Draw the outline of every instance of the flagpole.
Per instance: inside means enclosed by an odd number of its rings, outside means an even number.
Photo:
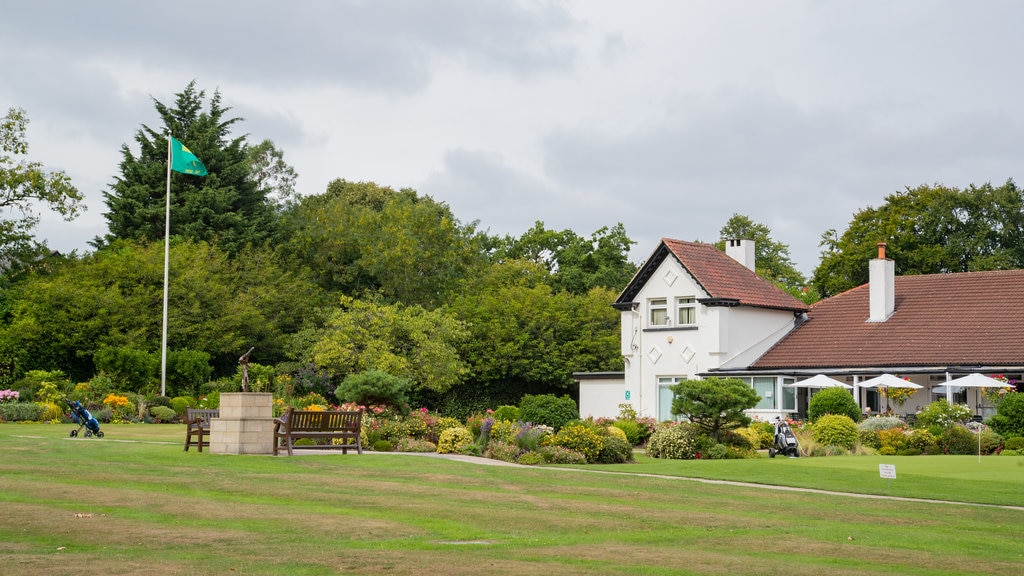
[[[169,260],[170,199],[170,192],[172,157],[172,150],[171,137],[168,131],[167,138],[168,146],[166,184],[165,215],[164,273],[163,280],[163,306],[161,352],[161,396],[166,396],[166,375],[167,353],[168,313]]]

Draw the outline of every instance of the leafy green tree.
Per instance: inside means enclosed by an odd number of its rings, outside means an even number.
[[[256,184],[258,193],[279,207],[287,207],[295,201],[296,194],[295,185],[298,175],[292,166],[285,162],[283,151],[279,150],[270,139],[266,139],[256,145],[249,146],[247,152],[250,165],[250,177]]]
[[[816,295],[808,292],[806,279],[796,268],[791,258],[789,247],[785,244],[772,239],[770,228],[763,224],[753,222],[748,216],[734,214],[720,230],[721,241],[716,244],[719,249],[725,250],[725,240],[739,238],[753,240],[755,244],[755,273],[768,280],[798,298],[806,302],[816,301]]]
[[[464,378],[466,368],[457,351],[457,343],[466,337],[466,331],[462,323],[440,310],[428,310],[416,305],[384,304],[341,297],[340,306],[331,311],[324,327],[304,336],[308,340],[313,340],[308,360],[329,371],[338,379],[354,373],[378,370],[411,380],[414,388],[443,392]]]
[[[26,131],[29,120],[24,110],[11,107],[0,120],[0,208],[5,216],[0,222],[0,253],[8,263],[25,258],[27,252],[38,250],[32,232],[40,218],[34,211],[34,207],[41,204],[61,215],[67,220],[72,220],[84,209],[82,195],[71,183],[70,178],[62,171],[47,171],[40,162],[29,161],[19,158],[28,154]]]
[[[93,359],[97,370],[106,374],[113,380],[120,390],[126,390],[141,392],[154,383],[159,376],[160,357],[158,353],[144,351],[130,346],[102,346],[95,352]]]
[[[823,296],[833,295],[868,282],[868,262],[875,257],[879,241],[887,243],[887,256],[894,258],[897,275],[927,274],[1020,268],[1024,266],[1024,192],[1010,179],[1002,187],[986,184],[979,187],[972,185],[963,190],[940,185],[922,186],[887,196],[884,204],[878,208],[866,208],[856,213],[848,228],[841,234],[829,229],[822,236],[822,258],[813,276],[813,284]]]
[[[230,129],[242,119],[226,117],[230,109],[222,105],[221,93],[215,92],[204,112],[205,92],[197,89],[193,80],[177,95],[173,107],[153,99],[163,127],[155,128],[144,125],[136,132],[135,141],[139,148],[138,157],[127,144],[122,145],[121,175],[104,195],[109,232],[105,239],[94,243],[101,245],[120,239],[149,242],[164,238],[168,133],[183,142],[203,163],[210,173],[204,177],[175,174],[171,183],[171,235],[214,243],[233,255],[249,244],[261,244],[273,237],[277,223],[274,210],[266,195],[272,188],[273,178],[252,173],[261,157],[274,166],[274,152],[261,144],[258,151],[250,152],[245,135],[231,138]]]
[[[472,226],[461,225],[447,205],[419,195],[409,188],[397,191],[371,183],[356,183],[334,180],[323,195],[306,197],[284,215],[284,234],[288,239],[287,252],[293,263],[316,271],[322,288],[358,297],[370,294],[380,294],[389,301],[433,307],[443,303],[454,288],[482,262],[481,239]]]
[[[13,355],[12,366],[18,371],[60,368],[80,382],[95,373],[94,355],[103,347],[127,347],[158,354],[160,347],[163,270],[163,242],[141,246],[119,241],[107,248],[80,258],[70,258],[55,262],[49,271],[35,271],[12,288],[10,321],[0,328],[0,350]],[[233,260],[224,252],[203,242],[173,242],[170,254],[171,274],[168,323],[169,351],[194,350],[208,354],[216,373],[228,376],[236,371],[238,355],[255,345],[263,362],[271,363],[286,360],[286,334],[293,334],[323,301],[313,282],[277,266],[271,252],[251,249]]]
[[[548,275],[542,267],[534,263],[517,260],[493,265],[479,277],[468,281],[451,306],[452,313],[469,327],[471,335],[461,346],[461,357],[471,366],[467,381],[475,388],[487,388],[514,393],[512,399],[502,395],[502,403],[516,403],[523,394],[573,390],[572,371],[596,371],[621,369],[622,358],[619,352],[619,314],[608,304],[614,301],[617,292],[597,287],[582,295],[554,291],[546,282]]]
[[[684,380],[671,387],[674,394],[671,410],[672,414],[685,416],[717,442],[720,442],[727,431],[749,425],[751,419],[743,412],[757,405],[759,397],[756,391],[748,384],[738,378],[721,378],[713,377],[703,380]]]
[[[629,249],[635,242],[627,236],[624,226],[620,223],[612,227],[603,227],[594,232],[588,241],[571,230],[556,231],[547,229],[539,220],[532,228],[518,238],[507,236],[499,241],[492,259],[500,262],[514,259],[527,260],[543,266],[551,276],[549,283],[554,290],[582,294],[595,287],[601,287],[620,290],[630,281],[638,268],[628,260]]]

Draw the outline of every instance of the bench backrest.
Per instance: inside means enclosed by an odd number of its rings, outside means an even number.
[[[362,411],[310,411],[289,409],[286,415],[287,428],[291,431],[330,431],[337,430],[358,431],[361,425]]]
[[[189,424],[198,424],[207,427],[210,423],[211,418],[219,418],[219,409],[199,409],[187,408],[186,418]]]

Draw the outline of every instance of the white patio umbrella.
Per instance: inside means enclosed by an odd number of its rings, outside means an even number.
[[[827,388],[840,387],[852,390],[852,386],[823,374],[819,374],[810,378],[783,385],[783,387],[798,388]]]
[[[924,387],[888,373],[885,373],[877,377],[859,383],[858,385],[863,388],[902,388],[919,389]],[[887,398],[887,410],[889,406]]]
[[[972,373],[965,376],[945,382],[945,386],[950,387],[956,387],[975,388],[979,389],[976,395],[976,405],[980,403],[980,388],[1007,388],[1011,386],[1005,382],[977,373]]]
[[[924,387],[898,377],[891,374],[886,373],[857,384],[863,388],[906,388],[919,389]]]

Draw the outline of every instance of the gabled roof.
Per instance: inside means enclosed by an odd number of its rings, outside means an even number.
[[[666,258],[673,257],[682,265],[709,296],[713,304],[748,306],[802,312],[809,310],[808,306],[747,268],[711,244],[667,239],[662,239],[661,243],[636,274],[614,304],[616,308],[625,308],[633,302],[636,296]]]
[[[1024,365],[1024,270],[996,271],[895,277],[895,311],[885,322],[869,322],[869,288],[866,284],[817,303],[811,307],[807,319],[751,365],[751,369],[947,366],[977,366]]]

